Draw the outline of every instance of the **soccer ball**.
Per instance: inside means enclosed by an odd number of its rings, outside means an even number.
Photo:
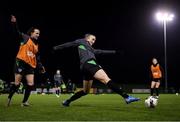
[[[156,107],[158,103],[158,99],[155,97],[152,96],[148,98],[145,100],[145,106],[149,108],[155,108]]]

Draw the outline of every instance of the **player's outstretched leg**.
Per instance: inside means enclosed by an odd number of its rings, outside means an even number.
[[[137,98],[130,96],[125,92],[123,90],[120,85],[116,83],[111,80],[107,83],[107,85],[108,87],[112,89],[112,90],[120,95],[124,98],[126,103],[128,104],[132,102],[139,101],[140,99],[141,98]]]
[[[140,99],[141,98],[136,98],[131,96],[127,96],[129,97],[125,98],[126,103],[128,104],[132,102],[139,101]]]
[[[62,105],[66,107],[68,107],[70,103],[69,100],[66,100],[62,102]]]
[[[83,91],[80,91],[76,93],[70,98],[67,100],[63,101],[62,105],[66,107],[68,107],[72,101],[74,101],[79,98],[88,94],[86,93],[82,90]]]

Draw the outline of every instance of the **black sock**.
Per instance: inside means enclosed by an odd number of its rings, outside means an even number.
[[[27,102],[28,99],[31,93],[31,91],[33,87],[34,86],[31,86],[27,85],[27,87],[25,91],[24,98],[22,102],[24,103]]]
[[[57,92],[58,96],[60,94],[60,90],[58,88]]]
[[[83,90],[81,91],[80,91],[74,94],[71,98],[66,101],[71,102],[83,96],[87,95],[88,94],[83,91]]]
[[[106,84],[106,85],[115,92],[122,96],[123,98],[127,98],[128,96],[122,89],[120,85],[116,83],[111,80]]]
[[[154,89],[156,90],[156,95],[159,96],[159,88]]]
[[[154,88],[151,88],[151,96],[153,96],[154,90]]]
[[[10,92],[8,98],[10,98],[11,99],[14,94],[18,89],[20,86],[21,85],[17,85],[13,84],[10,89]]]
[[[49,94],[49,89],[47,89],[47,94]]]

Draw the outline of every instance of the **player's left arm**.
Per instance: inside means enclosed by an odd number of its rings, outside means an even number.
[[[104,50],[98,49],[94,49],[94,53],[97,55],[102,54],[116,54],[116,50]]]
[[[38,52],[36,57],[37,59],[37,67],[40,73],[45,73],[46,72],[45,68],[42,64],[41,60],[40,59],[40,53]]]
[[[160,66],[160,70],[162,75],[162,79],[164,76],[164,68],[163,70],[162,66]]]

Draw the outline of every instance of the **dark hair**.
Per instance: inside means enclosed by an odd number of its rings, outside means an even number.
[[[33,27],[29,28],[29,30],[27,31],[27,35],[29,35],[30,37],[31,33],[33,33],[35,29],[38,29],[34,27]]]

